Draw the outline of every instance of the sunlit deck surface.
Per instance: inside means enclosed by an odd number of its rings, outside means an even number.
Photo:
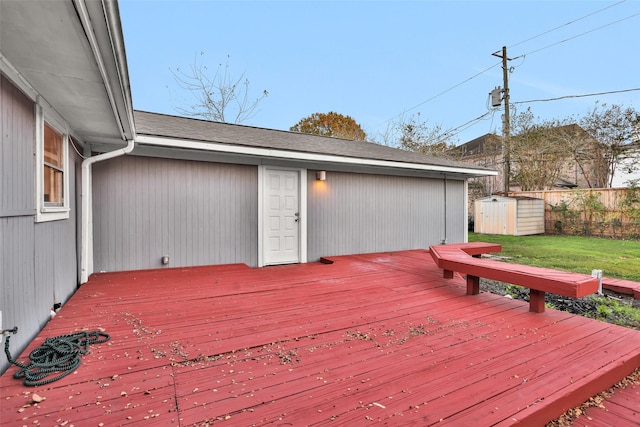
[[[269,425],[280,426],[325,425],[457,425],[542,425],[614,384],[640,366],[640,332],[550,309],[538,314],[529,312],[527,303],[487,293],[468,297],[463,278],[444,279],[426,250],[402,252],[332,257],[333,264],[313,263],[252,269],[242,265],[232,265],[98,274],[80,288],[21,356],[21,361],[46,338],[82,330],[103,330],[111,335],[110,342],[93,345],[75,373],[47,386],[29,388],[13,378],[14,366],[2,376],[1,425],[94,425]],[[47,400],[26,407],[34,392]]]

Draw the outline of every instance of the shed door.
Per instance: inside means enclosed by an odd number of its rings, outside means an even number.
[[[507,230],[507,219],[506,215],[507,211],[507,202],[503,200],[498,200],[483,201],[482,205],[481,220],[482,228],[481,232],[488,234],[506,234]]]
[[[295,263],[300,262],[300,223],[299,192],[299,171],[268,169],[265,172],[264,187],[264,212],[263,216],[264,222],[263,228],[264,236],[264,265]]]

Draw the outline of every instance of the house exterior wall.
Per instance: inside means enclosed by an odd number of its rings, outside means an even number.
[[[636,187],[640,182],[640,168],[637,167],[640,163],[640,149],[634,148],[625,153],[624,157],[618,165],[615,170],[612,182],[612,188],[628,188],[634,180]]]
[[[234,263],[245,263],[252,267],[258,265],[258,184],[257,167],[241,165],[133,156],[125,156],[94,164],[93,172],[94,258],[94,271],[117,271],[156,268],[162,268],[161,256],[170,256],[168,267]],[[449,243],[464,241],[466,225],[464,210],[465,185],[463,181],[448,180],[445,199],[445,180],[327,171],[327,182],[315,181],[315,171],[309,170],[307,174],[307,231],[307,261],[317,261],[323,256],[423,248],[439,243],[446,238]]]
[[[449,234],[446,238],[448,243],[464,241],[465,220],[464,181],[447,181],[447,203],[445,215],[445,180],[379,175],[370,175],[328,171],[326,181],[315,181],[315,172],[309,171],[307,184],[308,204],[308,261],[317,261],[323,256],[425,248],[433,244],[439,244],[445,237],[445,222]]]
[[[75,210],[75,168],[79,161],[75,155],[70,155],[68,171],[70,184],[70,202],[71,212],[69,218],[64,220],[37,223],[35,201],[36,197],[35,130],[35,104],[21,92],[3,75],[0,84],[0,308],[3,328],[18,327],[18,334],[11,336],[11,352],[16,357],[41,329],[49,318],[49,312],[55,301],[64,303],[77,287],[76,219]],[[3,356],[0,360],[0,372],[4,372],[9,365]]]
[[[250,166],[131,156],[125,156],[93,164],[93,196],[94,272],[162,268],[161,256],[170,256],[169,267],[235,263],[245,263],[251,266],[257,266],[257,167]]]
[[[0,104],[2,133],[0,137],[2,141],[0,161],[0,175],[2,179],[2,191],[0,195],[0,213],[3,217],[7,217],[24,215],[29,216],[35,214],[34,200],[35,182],[35,176],[33,166],[34,149],[35,145],[34,134],[35,122],[33,102],[29,99],[5,77],[0,74]]]

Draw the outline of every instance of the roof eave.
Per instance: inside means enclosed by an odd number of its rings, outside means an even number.
[[[150,135],[137,135],[134,142],[141,147],[157,147],[173,149],[190,150],[212,153],[264,158],[325,164],[352,166],[363,166],[411,171],[435,172],[444,175],[450,175],[465,178],[470,178],[488,176],[497,176],[497,172],[491,170],[406,162],[386,160],[351,157],[309,152],[292,151],[265,147],[257,147],[169,138]]]
[[[34,101],[38,100],[67,123],[76,137],[85,142],[118,145],[135,137],[135,126],[123,36],[118,9],[117,0],[72,0],[64,2],[32,1],[14,2],[0,2],[1,19],[0,32],[0,70],[30,98]]]
[[[80,16],[81,21],[104,80],[105,87],[113,111],[113,115],[121,130],[121,137],[123,141],[133,140],[135,136],[135,124],[133,114],[133,107],[124,40],[117,0],[103,0],[99,1],[74,0]]]

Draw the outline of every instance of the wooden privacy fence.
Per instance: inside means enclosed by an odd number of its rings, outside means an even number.
[[[545,233],[594,236],[627,239],[640,239],[640,187],[628,188],[585,189],[573,190],[554,190],[519,192],[512,192],[509,196],[525,196],[543,199],[545,203]]]

